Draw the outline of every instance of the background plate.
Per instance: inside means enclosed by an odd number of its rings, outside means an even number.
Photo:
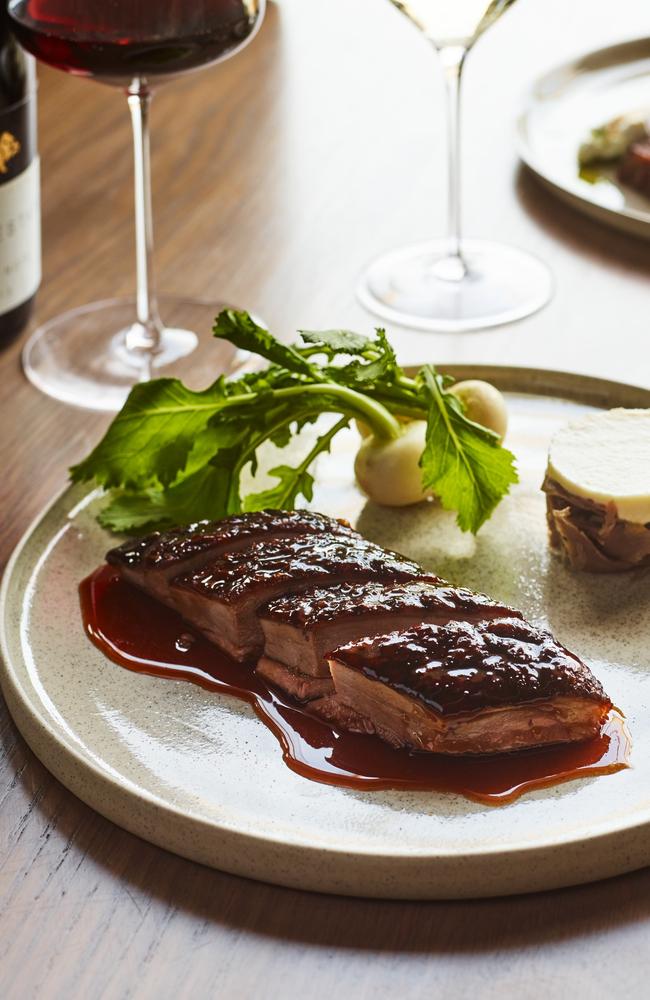
[[[69,488],[25,535],[5,572],[1,608],[4,694],[21,733],[45,765],[80,798],[122,827],[176,853],[223,870],[294,887],[337,893],[395,898],[441,898],[483,896],[550,888],[609,876],[650,863],[650,701],[648,637],[650,574],[596,578],[573,575],[548,555],[541,483],[549,437],[560,424],[591,406],[650,406],[650,392],[596,379],[520,369],[456,367],[453,374],[486,377],[510,391],[511,429],[508,442],[517,455],[522,481],[475,540],[458,532],[452,516],[431,504],[391,511],[366,503],[352,485],[351,464],[358,437],[351,430],[320,463],[314,508],[353,518],[366,536],[420,559],[426,567],[523,609],[535,622],[548,623],[562,641],[588,659],[612,698],[626,713],[633,740],[632,768],[614,775],[571,782],[529,794],[507,806],[493,809],[456,796],[422,792],[361,792],[318,784],[300,777],[284,766],[276,740],[243,703],[182,682],[138,675],[107,661],[82,633],[76,584],[100,562],[111,540],[93,520],[100,496]]]
[[[608,170],[603,177],[594,183],[581,179],[578,172],[577,155],[580,144],[588,137],[590,130],[623,113],[646,109],[650,114],[650,37],[628,42],[594,52],[561,66],[540,78],[530,93],[526,109],[519,122],[519,151],[524,162],[559,195],[587,214],[623,231],[650,239],[650,199],[617,182],[614,170]]]

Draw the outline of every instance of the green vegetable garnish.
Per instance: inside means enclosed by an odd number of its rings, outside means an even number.
[[[70,470],[74,482],[94,481],[109,490],[111,499],[98,518],[103,525],[116,532],[133,532],[265,508],[292,509],[300,496],[310,502],[314,486],[310,468],[317,455],[329,449],[334,436],[355,417],[364,422],[380,441],[399,437],[402,431],[398,415],[428,420],[426,446],[420,460],[424,487],[433,491],[444,508],[457,510],[460,529],[476,533],[517,478],[512,453],[500,446],[497,435],[465,418],[460,401],[447,390],[453,381],[425,365],[413,379],[406,376],[381,328],[371,340],[348,330],[301,331],[302,343],[287,347],[255,323],[248,313],[224,310],[215,321],[214,335],[267,360],[267,368],[228,379],[221,377],[203,392],[193,392],[176,379],[164,378],[136,385],[101,441],[88,457]],[[320,436],[298,465],[280,465],[269,471],[277,483],[262,492],[242,496],[241,477],[246,468],[255,473],[259,447],[269,440],[280,448],[323,413],[339,414],[340,419]]]

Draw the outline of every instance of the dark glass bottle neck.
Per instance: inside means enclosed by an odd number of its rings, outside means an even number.
[[[0,0],[0,111],[20,101],[35,88],[35,73],[34,60],[21,47],[11,31],[11,23],[6,7],[6,0]]]

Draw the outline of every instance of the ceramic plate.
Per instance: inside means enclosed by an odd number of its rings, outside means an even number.
[[[451,373],[489,378],[509,391],[511,419],[509,443],[518,456],[521,482],[475,539],[456,530],[453,517],[430,504],[390,511],[365,503],[352,484],[352,458],[359,438],[351,430],[320,463],[314,508],[352,518],[367,537],[412,556],[441,574],[521,608],[533,621],[549,625],[561,640],[588,660],[616,704],[626,713],[633,744],[630,769],[611,775],[574,781],[525,795],[510,805],[494,808],[449,795],[426,792],[356,791],[314,783],[295,774],[283,764],[276,739],[244,703],[183,682],[135,674],[105,659],[81,630],[77,583],[99,563],[111,541],[93,519],[102,497],[69,488],[28,531],[6,570],[2,594],[3,691],[18,726],[39,759],[75,794],[117,824],[173,852],[226,871],[289,886],[334,893],[396,898],[443,898],[481,896],[545,889],[609,876],[650,863],[650,701],[648,637],[650,575],[629,575],[601,578],[572,574],[548,554],[541,482],[549,437],[561,423],[593,406],[650,406],[650,391],[574,376],[514,369],[458,368]]]
[[[650,112],[650,38],[632,41],[594,52],[551,71],[536,82],[529,96],[526,109],[519,122],[519,147],[523,161],[558,194],[586,213],[618,229],[650,239],[650,199],[617,182],[614,169],[603,170],[590,181],[580,177],[577,158],[579,147],[591,130],[624,113]]]

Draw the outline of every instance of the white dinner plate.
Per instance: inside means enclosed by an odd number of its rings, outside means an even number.
[[[585,213],[613,227],[650,240],[650,199],[618,182],[614,168],[604,169],[591,181],[581,178],[578,165],[578,148],[588,137],[591,130],[622,114],[645,111],[650,115],[650,37],[631,41],[593,52],[556,68],[536,81],[529,95],[518,129],[520,155],[526,164],[559,195]]]
[[[616,704],[625,712],[633,743],[630,768],[612,775],[579,779],[530,793],[510,804],[494,808],[455,795],[416,791],[353,791],[304,779],[284,765],[276,738],[242,702],[185,682],[136,674],[109,661],[87,639],[81,624],[77,587],[114,542],[93,519],[102,497],[74,487],[65,491],[27,532],[7,567],[1,595],[2,688],[15,721],[34,752],[61,782],[100,813],[146,840],[212,867],[284,885],[326,892],[394,898],[443,898],[485,896],[551,888],[610,876],[650,863],[650,574],[595,576],[573,574],[548,553],[542,483],[548,438],[564,421],[591,406],[650,406],[650,391],[577,376],[519,369],[453,368],[455,375],[487,377],[509,391],[511,426],[507,442],[517,455],[522,480],[475,539],[456,530],[453,516],[430,504],[390,511],[365,502],[352,483],[352,458],[359,438],[350,430],[319,463],[314,508],[352,518],[366,536],[415,558],[440,574],[521,608],[534,622],[548,624],[560,640],[587,660]]]

